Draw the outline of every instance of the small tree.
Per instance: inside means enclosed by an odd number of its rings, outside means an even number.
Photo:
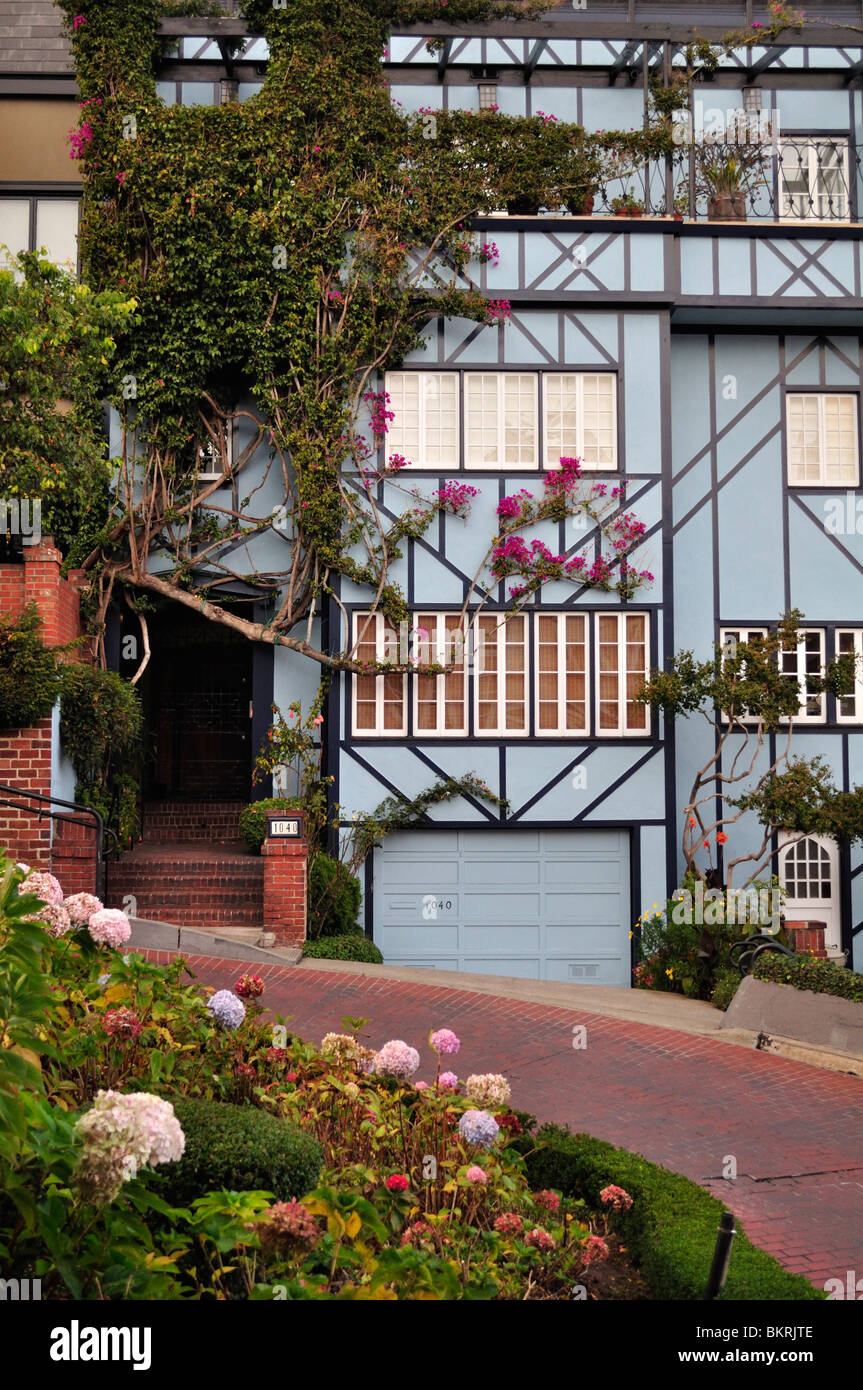
[[[829,836],[850,841],[863,837],[863,787],[844,794],[836,789],[829,769],[821,758],[791,758],[791,744],[801,703],[798,679],[782,671],[782,653],[797,650],[799,636],[800,611],[792,609],[781,618],[774,630],[745,642],[716,643],[712,660],[699,662],[690,650],[677,653],[665,671],[653,670],[638,698],[673,721],[699,714],[711,730],[713,750],[695,775],[684,812],[682,847],[686,874],[706,882],[709,873],[697,861],[697,854],[715,839],[719,859],[729,831],[748,811],[754,813],[764,832],[757,848],[730,859],[725,867],[725,888],[730,891],[736,868],[748,865],[745,887],[761,877],[775,856],[774,835],[780,830]],[[807,699],[827,691],[837,696],[851,692],[854,684],[855,658],[846,654],[829,663],[821,676],[807,675]],[[770,735],[778,736],[772,752]]]

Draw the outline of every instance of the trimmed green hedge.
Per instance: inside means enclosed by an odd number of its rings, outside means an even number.
[[[343,960],[380,964],[384,963],[382,953],[374,943],[363,935],[355,934],[337,937],[323,937],[304,943],[302,948],[303,956],[311,958]]]
[[[311,861],[309,875],[309,938],[314,939],[356,935],[358,931],[357,921],[362,895],[360,880],[344,864],[321,851]]]
[[[803,955],[791,958],[770,952],[766,952],[756,960],[750,973],[756,978],[771,982],[791,985],[798,989],[827,994],[857,1002],[863,1002],[863,975],[829,961]]]
[[[171,1099],[187,1143],[182,1160],[159,1167],[167,1182],[159,1194],[172,1205],[185,1206],[205,1193],[226,1188],[233,1191],[262,1190],[273,1192],[278,1201],[302,1196],[317,1185],[323,1157],[317,1141],[294,1125],[274,1115],[252,1107],[231,1105],[205,1099]]]
[[[592,1207],[600,1206],[599,1192],[610,1183],[623,1187],[634,1198],[631,1212],[618,1215],[615,1226],[657,1300],[703,1300],[723,1204],[695,1183],[634,1154],[587,1135],[575,1135],[559,1126],[545,1125],[536,1136],[523,1136],[514,1143],[526,1157],[527,1173],[532,1189],[559,1189],[564,1195],[583,1199]],[[720,1299],[746,1301],[823,1299],[827,1297],[804,1278],[785,1270],[772,1256],[755,1247],[739,1229],[733,1241],[728,1277]]]

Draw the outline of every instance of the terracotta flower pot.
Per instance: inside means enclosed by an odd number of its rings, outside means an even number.
[[[593,212],[595,203],[595,199],[593,195],[588,195],[579,203],[572,206],[571,211],[574,216],[590,216]]]
[[[739,190],[714,193],[708,199],[708,221],[723,221],[728,220],[743,221],[747,220],[746,197],[745,191]]]

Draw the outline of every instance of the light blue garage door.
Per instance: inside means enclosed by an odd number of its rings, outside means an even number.
[[[563,981],[619,985],[630,984],[630,877],[628,833],[617,830],[512,830],[500,831],[407,831],[392,835],[374,853],[374,937],[388,963]]]

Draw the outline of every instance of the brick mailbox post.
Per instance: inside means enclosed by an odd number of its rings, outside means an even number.
[[[301,946],[306,939],[307,905],[307,873],[308,843],[304,833],[303,813],[289,813],[285,815],[268,817],[266,838],[262,847],[264,863],[263,923],[264,931],[274,933],[279,943],[292,946]]]

